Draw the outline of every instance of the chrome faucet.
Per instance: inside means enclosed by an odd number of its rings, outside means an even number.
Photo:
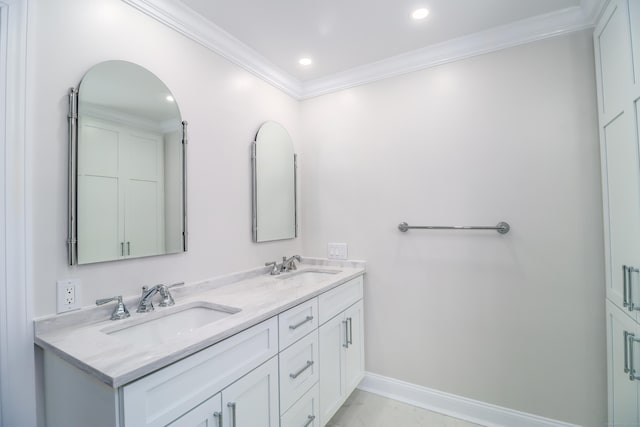
[[[289,258],[283,257],[282,267],[282,271],[287,272],[297,270],[297,265],[296,267],[295,261],[302,262],[302,257],[298,255],[294,255]]]
[[[302,258],[298,255],[294,255],[289,258],[283,257],[281,265],[274,261],[272,262],[265,263],[265,266],[271,266],[272,268],[270,272],[271,275],[278,275],[283,272],[287,272],[296,270],[297,268],[295,261],[302,262]]]
[[[178,286],[184,285],[184,282],[180,282],[169,286],[162,284],[158,284],[150,288],[143,286],[142,289],[142,295],[136,311],[139,313],[150,312],[154,310],[154,307],[152,302],[152,298],[156,293],[160,293],[161,299],[159,306],[162,307],[171,306],[175,304],[175,300],[168,289]]]

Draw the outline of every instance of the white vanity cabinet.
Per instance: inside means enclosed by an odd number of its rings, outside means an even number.
[[[611,0],[603,12],[594,31],[601,160],[606,267],[608,388],[609,400],[609,425],[639,425],[638,380],[628,372],[633,352],[640,354],[640,343],[624,338],[635,332],[638,337],[640,301],[640,153],[638,137],[640,125],[640,4],[637,0]]]
[[[47,427],[260,427],[323,427],[361,380],[364,374],[363,311],[362,299],[363,279],[361,275],[230,337],[133,381],[114,388],[67,362],[52,351],[44,349],[45,414]]]
[[[274,357],[212,397],[169,424],[170,427],[278,427],[278,387],[277,380],[278,370],[277,357]]]
[[[364,336],[363,323],[362,278],[361,276],[341,286],[319,296],[319,307],[321,322],[328,318],[319,328],[320,372],[319,387],[320,397],[320,425],[324,426],[336,412],[355,388],[364,376]],[[336,313],[336,309],[347,306],[343,310]],[[339,305],[334,303],[340,301]]]

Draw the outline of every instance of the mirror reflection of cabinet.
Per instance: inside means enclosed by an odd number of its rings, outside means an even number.
[[[108,61],[96,65],[85,75],[77,92],[72,89],[70,97],[70,181],[69,262],[81,264],[186,251],[186,166],[186,122],[182,122],[178,108],[168,88],[154,75],[142,67],[123,61]],[[77,104],[77,115],[72,113]]]
[[[273,121],[268,121],[261,126],[252,147],[253,185],[253,242],[261,242],[277,240],[290,239],[297,237],[297,224],[296,201],[297,183],[296,174],[297,164],[292,141],[286,129],[278,123]]]

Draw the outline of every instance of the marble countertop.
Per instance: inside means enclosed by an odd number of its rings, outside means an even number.
[[[70,313],[42,318],[34,321],[36,345],[54,353],[72,365],[88,373],[100,381],[114,388],[120,387],[199,351],[278,314],[364,273],[366,263],[359,261],[339,261],[305,258],[296,271],[323,269],[340,271],[313,282],[282,279],[297,272],[272,276],[268,274],[269,268],[261,268],[214,278],[172,289],[176,304],[171,307],[157,307],[153,313],[135,313],[139,296],[125,297],[125,303],[131,314],[131,318],[115,321],[109,320],[114,305],[86,308]],[[130,324],[138,324],[177,310],[181,307],[202,302],[241,309],[237,313],[201,327],[183,336],[174,338],[158,344],[132,344],[122,338],[104,332]]]

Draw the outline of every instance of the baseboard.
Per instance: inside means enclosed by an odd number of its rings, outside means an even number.
[[[576,425],[546,418],[502,407],[435,390],[376,374],[367,372],[358,389],[376,394],[429,410],[488,427],[580,427]]]

